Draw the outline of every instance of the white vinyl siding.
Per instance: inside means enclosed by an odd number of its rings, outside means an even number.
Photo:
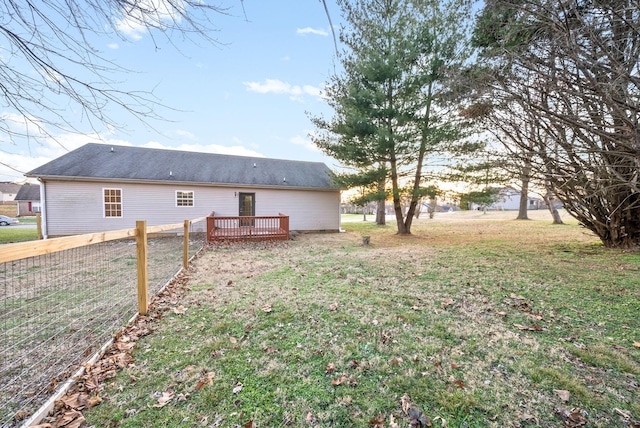
[[[190,191],[178,190],[176,193],[176,207],[194,207],[194,192]]]
[[[302,231],[338,231],[340,227],[340,192],[336,190],[301,190],[258,188],[243,186],[232,187],[194,186],[194,194],[198,192],[198,200],[192,209],[185,211],[183,206],[176,206],[176,191],[180,188],[173,184],[155,184],[128,182],[115,182],[110,186],[104,182],[62,181],[46,181],[46,219],[47,235],[52,236],[71,235],[134,228],[137,220],[145,220],[149,226],[180,223],[184,221],[207,216],[213,212],[221,216],[238,216],[239,204],[238,193],[255,193],[255,215],[260,216],[272,216],[281,213],[290,216],[290,229]],[[121,189],[122,217],[104,218],[103,190],[107,188],[116,188]],[[206,227],[206,222],[202,221],[194,224],[194,231],[203,231]]]

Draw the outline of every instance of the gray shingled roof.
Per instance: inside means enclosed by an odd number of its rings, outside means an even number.
[[[19,190],[21,185],[16,183],[8,182],[0,182],[0,193],[17,193]]]
[[[15,198],[16,201],[40,201],[40,186],[36,184],[26,184],[22,185]]]
[[[330,170],[324,163],[295,161],[253,157],[237,156],[123,146],[118,146],[90,143],[68,153],[25,174],[29,177],[73,179],[103,179],[113,181],[124,180],[191,183],[232,184],[289,188],[324,189],[336,189],[331,183]]]

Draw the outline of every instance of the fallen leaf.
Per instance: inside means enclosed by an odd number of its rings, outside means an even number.
[[[441,422],[441,427],[443,428],[447,428],[448,426],[448,424],[444,418],[440,417],[435,417],[434,420],[434,422],[438,420],[442,421]]]
[[[517,295],[513,293],[511,293],[510,296],[510,298],[519,300],[523,300],[526,298],[520,295]]]
[[[262,308],[261,308],[263,312],[267,313],[271,312],[273,308],[271,303],[268,303],[264,305],[263,304]]]
[[[355,368],[357,369],[360,365],[360,363],[356,360],[352,360],[346,365],[350,368]]]
[[[558,390],[554,389],[553,391],[560,397],[560,399],[566,402],[569,401],[570,397],[570,392],[566,390]]]
[[[441,303],[442,308],[445,309],[449,306],[455,304],[455,302],[451,297],[444,299]]]
[[[188,311],[187,310],[183,305],[179,305],[178,307],[174,307],[172,311],[173,311],[174,314],[184,314]]]
[[[588,421],[586,417],[586,412],[579,408],[574,408],[570,410],[564,409],[555,409],[555,414],[562,420],[565,427],[568,428],[574,428],[581,427],[587,425]]]
[[[336,378],[335,378],[331,381],[331,385],[336,386],[340,385],[346,382],[347,382],[348,379],[346,375],[342,375],[340,377]]]
[[[175,393],[172,391],[168,390],[168,391],[163,392],[160,398],[158,398],[158,403],[154,404],[153,407],[157,407],[158,408],[163,407],[167,404],[175,397]]]
[[[347,375],[343,375],[341,376],[336,378],[331,381],[331,385],[336,386],[344,384],[348,385],[355,386],[359,383],[357,379],[350,379]]]
[[[205,376],[197,382],[195,389],[200,390],[204,388],[207,384],[211,386],[213,385],[213,380],[215,376],[215,372],[205,372],[204,374]]]
[[[464,389],[467,387],[461,379],[457,379],[452,382],[460,389]]]
[[[317,419],[311,412],[307,412],[309,413],[306,415],[305,421],[310,424],[316,424],[318,420]]]
[[[86,421],[82,413],[76,410],[69,410],[64,413],[57,418],[56,422],[56,426],[60,427],[69,428],[79,428]]]
[[[633,346],[639,348],[640,348],[640,342],[637,342],[637,341],[633,343]]]
[[[527,422],[536,423],[534,424],[539,425],[539,419],[534,416],[530,414],[526,413],[519,413],[518,411],[518,416],[520,420]]]
[[[256,426],[253,420],[249,420],[248,422],[243,425],[243,428],[255,428]]]
[[[400,426],[399,424],[395,422],[395,419],[392,413],[389,417],[389,427],[387,428],[400,428]]]
[[[621,416],[625,419],[631,419],[631,413],[629,412],[624,411],[618,408],[613,408],[614,412]]]
[[[531,312],[532,309],[530,305],[526,302],[519,302],[515,304],[512,306],[523,312]]]
[[[368,423],[368,425],[372,426],[375,428],[384,428],[384,423],[385,425],[386,418],[384,414],[380,414],[374,418],[371,419]]]
[[[332,362],[329,362],[325,368],[325,372],[329,374],[332,373],[334,373],[336,369],[335,364]]]
[[[406,393],[402,396],[401,401],[401,406],[404,413],[408,413],[408,412],[412,405],[412,402],[409,396]]]
[[[238,394],[243,388],[243,384],[239,382],[237,383],[236,383],[232,391],[233,393],[234,394]]]
[[[338,303],[336,303],[334,302],[333,304],[329,305],[328,309],[331,311],[336,311],[338,308]]]
[[[272,354],[277,352],[277,349],[273,346],[268,346],[263,350],[268,354]]]
[[[80,410],[86,408],[89,395],[86,393],[75,393],[68,395],[64,396],[61,400],[67,406],[73,409]]]
[[[544,329],[541,325],[537,324],[533,324],[532,326],[527,326],[515,323],[512,325],[520,330],[527,331],[544,331]]]
[[[394,357],[388,362],[392,365],[400,365],[403,361],[404,360],[400,357]]]
[[[103,400],[98,396],[91,396],[87,402],[87,406],[88,408],[92,408],[100,404]]]
[[[231,336],[230,335],[229,339],[232,344],[237,344],[237,339]]]
[[[27,412],[23,410],[19,410],[14,416],[14,420],[18,421],[26,419],[30,416],[30,413]]]
[[[117,343],[116,341],[114,345],[118,350],[123,351],[127,351],[132,349],[135,345],[135,343],[133,342],[126,342],[118,341]]]
[[[227,282],[227,286],[232,286],[233,284],[233,282],[234,281],[230,280]]]

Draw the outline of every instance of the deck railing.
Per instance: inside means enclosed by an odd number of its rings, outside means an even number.
[[[207,240],[210,242],[214,241],[235,240],[289,240],[289,217],[281,213],[276,216],[218,216],[213,212],[207,218]]]

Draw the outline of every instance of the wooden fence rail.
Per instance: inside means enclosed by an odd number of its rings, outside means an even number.
[[[183,229],[184,233],[183,260],[183,267],[187,268],[189,257],[188,248],[190,224],[202,221],[207,217],[202,217],[190,220],[186,220],[182,223],[146,227],[146,221],[136,221],[136,228],[102,232],[41,240],[0,245],[0,263],[7,263],[26,258],[38,256],[89,245],[127,238],[135,238],[138,246],[138,257],[137,261],[138,277],[138,310],[140,314],[145,315],[148,309],[148,288],[146,248],[148,234],[165,232],[176,229]]]

